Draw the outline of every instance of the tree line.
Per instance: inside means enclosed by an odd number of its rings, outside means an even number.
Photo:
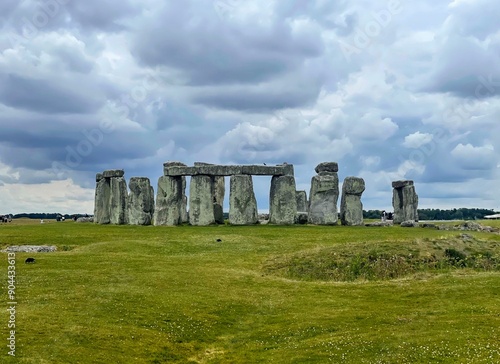
[[[498,213],[493,210],[486,209],[470,208],[457,208],[445,210],[439,209],[418,209],[419,220],[468,220],[483,219],[484,216],[491,215]],[[363,217],[367,219],[380,219],[383,210],[369,210],[367,211],[363,210]]]

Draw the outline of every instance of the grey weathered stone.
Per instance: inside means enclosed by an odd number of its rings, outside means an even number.
[[[197,162],[195,166],[191,167],[178,166],[174,165],[164,164],[164,175],[169,176],[194,176],[199,175],[220,176],[243,175],[274,175],[278,176],[283,175],[289,175],[293,176],[294,171],[292,164],[286,164],[274,166],[250,165],[213,165]]]
[[[298,212],[307,212],[308,210],[308,205],[306,191],[296,191],[296,195],[297,209]]]
[[[97,181],[95,194],[94,215],[94,222],[100,224],[110,224],[110,198],[111,192],[110,179],[101,178],[98,182]]]
[[[149,178],[143,177],[131,177],[129,183],[129,188],[130,192],[128,198],[128,223],[132,225],[151,225],[153,219],[154,209],[154,194]]]
[[[412,181],[397,181],[393,182],[393,186],[398,186],[393,189],[393,197],[394,219],[393,217],[394,224],[399,224],[407,220],[418,221],[418,197],[415,191],[415,188]]]
[[[308,220],[308,213],[306,212],[297,212],[295,220],[296,225],[297,224],[307,224]]]
[[[127,218],[127,204],[128,194],[126,180],[122,177],[114,177],[110,179],[110,223],[120,225],[128,223]]]
[[[158,226],[163,225],[172,226],[181,224],[182,222],[183,204],[185,211],[183,182],[182,177],[175,177],[161,176],[158,181],[156,204],[154,216],[154,224]]]
[[[189,205],[189,224],[203,226],[214,224],[215,222],[213,199],[214,193],[214,187],[213,178],[208,175],[196,175],[191,177]]]
[[[314,176],[311,181],[311,188],[309,198],[308,222],[311,224],[322,225],[333,225],[337,224],[338,218],[337,205],[339,194],[339,184],[337,172],[330,172],[327,174],[323,174]]]
[[[296,190],[295,177],[286,175],[288,176],[273,176],[271,182],[269,210],[270,208],[270,216],[269,223],[273,224],[286,225],[294,224],[297,211]]]
[[[103,177],[103,178],[107,178],[122,177],[124,176],[124,170],[107,170],[102,173]]]
[[[213,190],[213,201],[215,222],[218,224],[224,224],[223,206],[223,202],[225,193],[225,180],[224,176],[215,175],[212,176]],[[217,166],[217,165],[207,163],[203,162],[195,162],[193,167]]]
[[[409,220],[401,222],[400,226],[403,227],[419,227],[419,224],[412,220]]]
[[[230,199],[229,203],[230,207],[229,212],[229,223],[233,225],[247,225],[256,224],[258,220],[257,204],[253,188],[252,176],[248,175],[236,175],[230,177]]]
[[[393,181],[392,183],[392,187],[395,188],[401,188],[407,186],[413,186],[414,184],[415,183],[411,180],[400,180],[398,181]]]
[[[316,173],[327,172],[338,172],[338,163],[336,162],[323,162],[319,164],[318,164],[315,168]]]
[[[104,178],[103,173],[97,173],[96,176],[96,182],[98,182]]]
[[[365,183],[362,178],[354,177],[347,177],[344,181],[342,189],[342,193],[340,211],[340,217],[342,225],[355,226],[363,225],[363,206],[361,200],[361,195],[365,188]]]
[[[214,216],[216,224],[224,224],[223,206],[223,202],[225,193],[225,178],[222,176],[212,176],[213,190],[213,198]]]
[[[346,194],[357,195],[361,196],[362,194],[365,190],[365,182],[362,178],[356,177],[346,177],[343,183],[343,187],[342,191],[346,193]]]

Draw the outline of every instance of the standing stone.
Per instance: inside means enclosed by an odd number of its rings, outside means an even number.
[[[309,203],[308,220],[309,224],[324,225],[333,225],[337,224],[338,219],[337,204],[339,195],[338,164],[334,162],[326,162],[318,165],[315,170],[319,173],[311,179],[310,199]]]
[[[172,226],[187,222],[187,198],[185,194],[186,181],[184,176],[161,176],[158,181],[156,204],[154,216],[154,224],[158,226],[163,225]],[[187,165],[180,162],[175,161],[164,163],[164,167],[177,166],[182,167]]]
[[[206,175],[191,176],[189,206],[189,223],[192,225],[203,226],[210,225],[215,223],[214,208],[213,197],[214,199],[214,190],[213,177]]]
[[[342,225],[357,226],[363,225],[363,206],[361,200],[361,196],[365,189],[365,183],[362,178],[354,177],[347,177],[344,181],[342,189],[342,193],[340,211],[340,216]]]
[[[223,202],[225,193],[225,180],[224,176],[214,176],[212,182],[214,187],[213,188],[214,193],[213,198],[214,216],[216,224],[224,224],[223,206]]]
[[[110,179],[110,223],[120,225],[127,224],[127,204],[128,196],[127,185],[124,177],[114,177]]]
[[[154,209],[154,192],[151,186],[149,178],[143,177],[132,177],[129,182],[129,187],[130,193],[128,197],[128,223],[132,225],[151,225],[153,219]]]
[[[235,175],[230,177],[230,197],[229,222],[233,225],[247,225],[256,224],[258,220],[257,204],[253,188],[252,175]]]
[[[410,180],[404,180],[402,181],[396,181],[392,182],[393,192],[393,197],[392,201],[394,210],[393,224],[399,224],[405,221],[418,221],[418,196],[415,191],[414,182]]]
[[[211,176],[213,185],[213,203],[215,222],[218,224],[224,224],[223,206],[223,202],[225,193],[225,180],[224,176],[219,176],[213,175],[215,176]],[[199,162],[195,162],[194,165],[195,167],[212,166],[216,167],[217,166],[209,163]]]
[[[308,211],[307,204],[307,198],[306,191],[296,191],[297,211],[300,212],[306,212]]]
[[[269,205],[270,211],[269,223],[273,224],[286,225],[294,224],[297,212],[296,189],[295,178],[289,174],[285,176],[273,176],[271,181],[270,196],[270,201]]]
[[[182,224],[182,208],[183,202],[182,177],[177,177],[161,176],[158,181],[156,204],[155,213],[154,224],[158,226],[163,225],[172,226]]]
[[[128,192],[123,170],[107,170],[102,173],[98,173],[96,176],[96,188],[94,214],[94,222],[101,224],[127,224],[127,214]]]
[[[109,178],[104,178],[102,174],[98,173],[96,179],[97,181],[95,194],[94,217],[94,222],[100,224],[110,224],[110,197],[111,193],[110,180]]]

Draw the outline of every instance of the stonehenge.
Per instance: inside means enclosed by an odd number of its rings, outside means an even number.
[[[101,224],[117,224],[119,225],[128,223],[127,208],[128,196],[126,183],[123,170],[109,170],[96,174],[96,190],[95,197],[94,222]]]
[[[315,169],[316,175],[312,176],[308,201],[306,191],[297,191],[293,165],[285,163],[273,166],[261,165],[218,165],[196,162],[192,167],[180,162],[166,162],[163,167],[163,175],[158,179],[156,198],[149,179],[145,177],[131,177],[128,188],[123,170],[107,170],[96,174],[95,200],[93,221],[98,224],[175,226],[187,223],[194,226],[203,226],[226,223],[224,217],[228,218],[228,223],[232,225],[250,225],[264,223],[283,225],[301,224],[326,225],[337,225],[339,218],[342,225],[351,226],[363,225],[363,205],[360,198],[365,190],[365,181],[358,177],[346,177],[343,182],[339,213],[337,206],[339,191],[338,164],[334,162],[324,162],[317,165]],[[392,181],[393,192],[394,224],[400,224],[405,221],[418,221],[418,198],[412,180]],[[252,177],[253,176],[271,176],[269,195],[269,221],[260,222]],[[226,186],[225,176],[229,176],[229,215],[224,215],[223,210]],[[189,199],[185,193],[189,187]]]
[[[365,189],[365,183],[363,179],[358,177],[346,177],[343,182],[340,209],[340,217],[342,225],[355,226],[363,225],[363,206],[361,200],[361,196]]]
[[[154,200],[154,192],[149,179],[145,177],[131,177],[129,183],[130,193],[128,197],[128,224],[133,225],[151,225],[153,218],[154,209],[155,205]]]
[[[279,176],[272,176],[270,192],[269,213],[269,224],[288,225],[294,224],[297,213],[296,192],[295,178],[289,175]]]
[[[296,191],[296,198],[297,208],[297,212],[307,212],[308,210],[308,203],[307,198],[306,191]]]
[[[229,223],[233,225],[247,225],[256,224],[258,221],[257,203],[253,189],[252,175],[233,175],[230,179]]]
[[[181,224],[187,222],[187,198],[185,194],[186,181],[184,176],[178,176],[174,177],[166,176],[161,176],[158,181],[157,193],[154,220],[154,225],[163,225],[172,226]],[[185,164],[178,162],[168,162],[167,165],[174,166],[186,166]]]
[[[393,192],[393,197],[392,202],[394,210],[393,224],[400,224],[405,221],[418,221],[418,196],[415,191],[414,182],[411,180],[401,180],[392,182]]]
[[[326,162],[324,163],[320,163],[315,169],[317,175],[312,178],[309,198],[308,223],[319,225],[333,225],[337,224],[338,218],[337,205],[339,194],[338,164],[334,162]]]

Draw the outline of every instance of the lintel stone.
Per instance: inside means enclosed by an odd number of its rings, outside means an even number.
[[[196,163],[196,165],[192,167],[175,166],[166,164],[164,166],[164,176],[194,176],[199,175],[220,176],[243,175],[264,175],[279,176],[288,175],[293,176],[294,172],[292,164],[286,164],[273,166],[251,165],[208,165],[200,163]]]
[[[413,186],[414,184],[415,183],[411,180],[401,180],[397,181],[393,181],[392,183],[392,187],[397,189],[398,188],[402,188],[406,186]]]
[[[124,177],[124,170],[107,170],[102,173],[103,178]]]

